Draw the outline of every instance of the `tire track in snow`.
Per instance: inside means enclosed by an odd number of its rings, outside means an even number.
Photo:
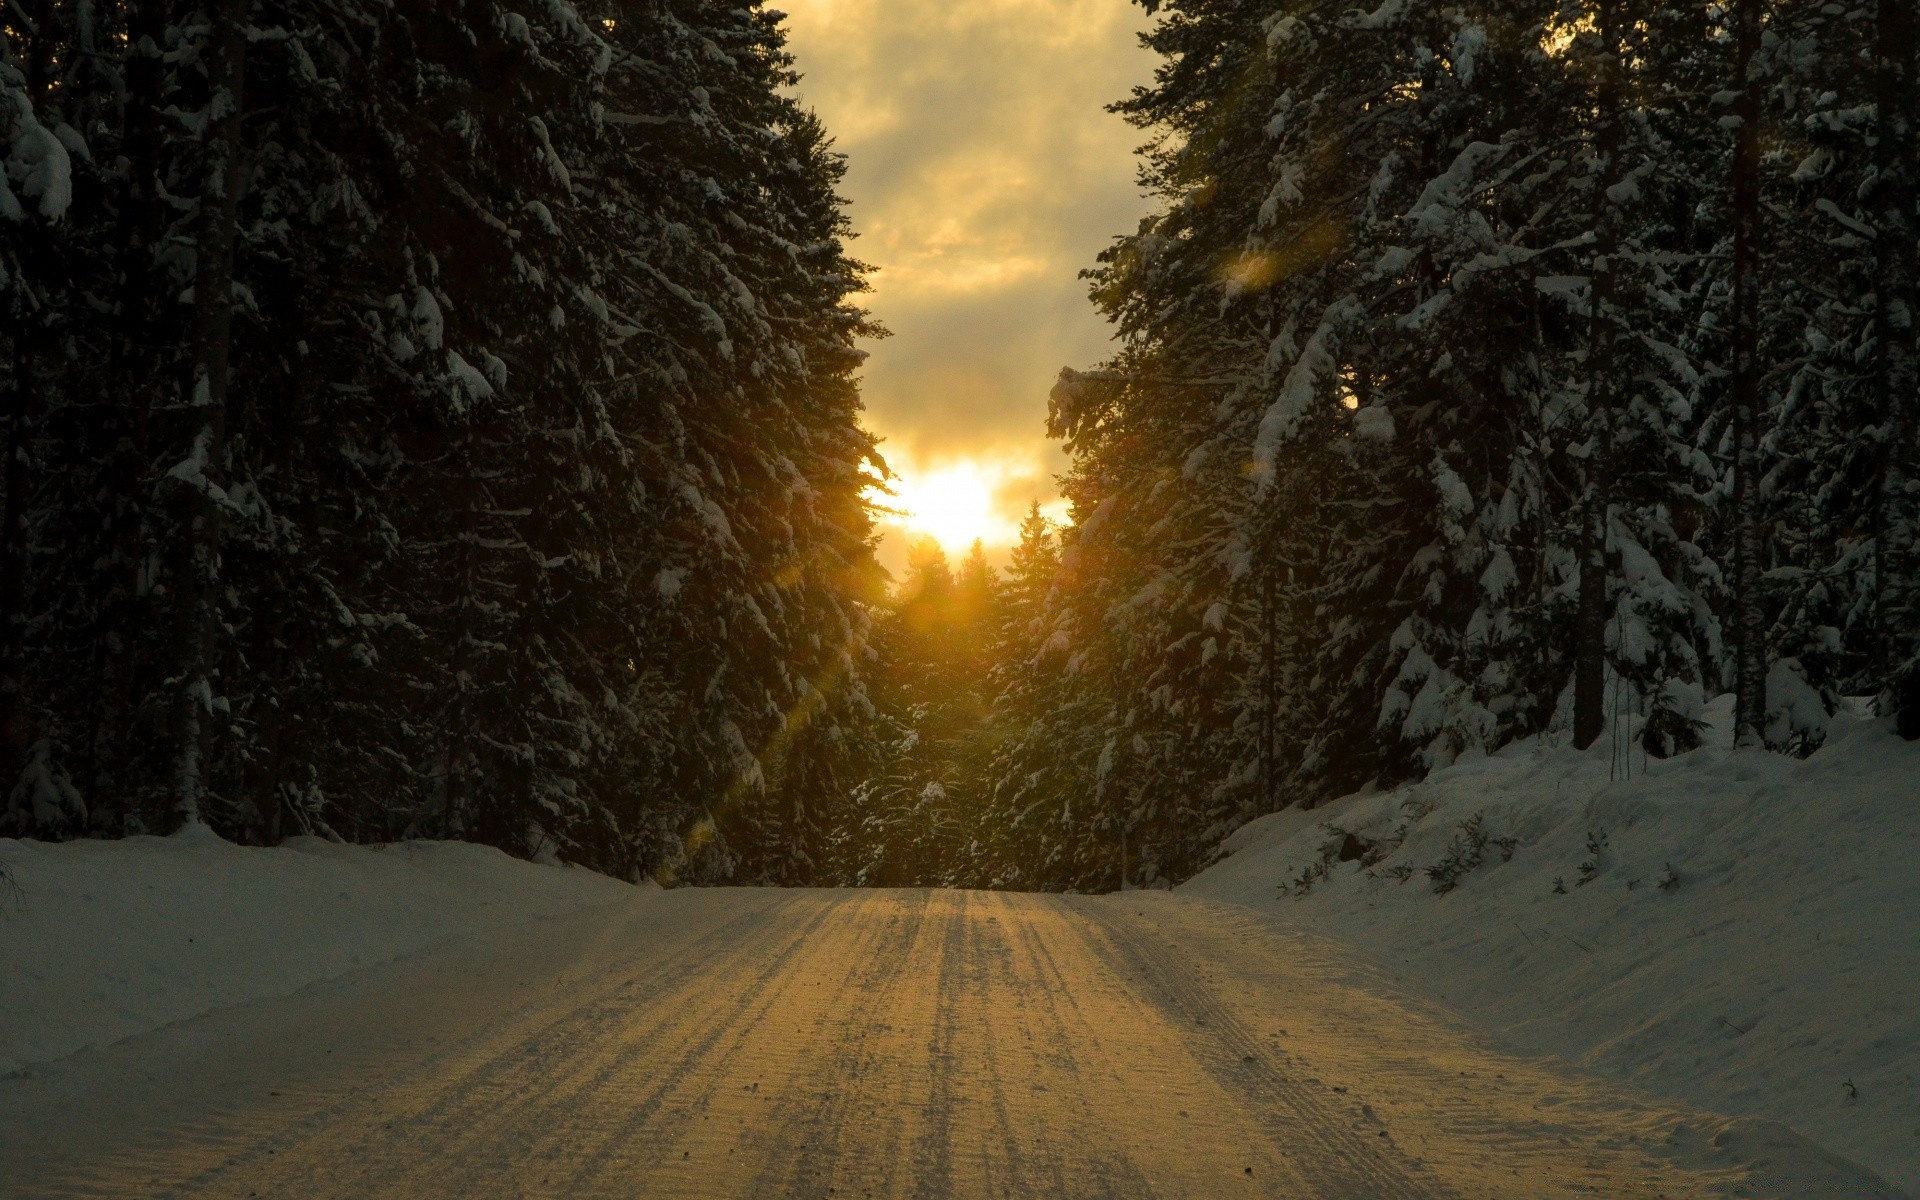
[[[275,1194],[356,1197],[491,1194],[515,1163],[501,1163],[507,1146],[517,1164],[537,1159],[558,1140],[590,1165],[606,1139],[593,1137],[594,1095],[664,1047],[669,1065],[638,1094],[626,1097],[639,1123],[658,1116],[662,1127],[685,1122],[687,1113],[660,1113],[660,1099],[726,1036],[752,1026],[739,1018],[836,909],[823,903],[798,920],[791,919],[803,900],[795,895],[726,923],[657,965],[605,986],[587,1001],[562,996],[553,1009],[520,1015],[477,1035],[463,1048],[433,1060],[374,1094],[354,1096],[333,1108],[308,1135],[278,1139],[187,1183],[177,1195],[231,1195],[219,1186],[238,1167],[264,1167],[281,1181]],[[731,1003],[719,1006],[672,1002],[714,975],[744,974],[751,982]],[[424,1163],[402,1147],[431,1141],[434,1161]]]
[[[1030,954],[1024,961],[1024,974],[1007,927],[1018,928],[1023,940],[1034,933],[1031,912],[1017,912],[1018,902],[1003,893],[975,893],[991,910],[978,924],[976,932],[985,945],[977,977],[979,1000],[986,1007],[1005,1006],[1018,1041],[1009,1036],[982,1035],[976,1048],[989,1081],[993,1124],[1006,1157],[1001,1187],[988,1189],[1005,1194],[1061,1196],[1076,1194],[1067,1167],[1069,1146],[1056,1135],[1045,1114],[1024,1106],[1016,1112],[1017,1088],[1058,1087],[1062,1081],[1048,1072],[1037,1051],[1036,1020],[1042,1015],[1058,1019],[1058,1006],[1072,997],[1046,987]],[[1078,1149],[1086,1158],[1076,1164],[1079,1193],[1113,1199],[1151,1195],[1132,1160],[1113,1153],[1092,1154],[1087,1133],[1098,1121],[1080,1092],[1062,1089],[1062,1102],[1074,1107],[1080,1133]],[[1068,1058],[1065,1074],[1077,1078],[1078,1068]],[[1065,1045],[1065,1039],[1056,1037],[1053,1044]],[[1051,1082],[1037,1082],[1044,1073]]]
[[[800,1004],[818,1006],[821,998],[797,994],[809,969],[819,961],[818,946],[848,942],[846,962],[887,961],[884,932],[843,906],[825,902],[816,894],[807,900],[818,905],[820,917],[784,946],[777,962],[768,962],[732,1007],[713,1011],[711,1036],[679,1059],[680,1067],[637,1103],[606,1103],[620,1098],[602,1093],[599,1100],[610,1111],[626,1108],[624,1118],[598,1140],[606,1151],[575,1172],[564,1195],[587,1195],[604,1182],[611,1193],[624,1196],[623,1175],[650,1176],[668,1166],[674,1149],[682,1148],[689,1161],[698,1139],[691,1138],[696,1117],[709,1121],[722,1092],[733,1086],[750,1087],[757,1096],[762,1081],[777,1085],[775,1066],[764,1054],[750,1061],[746,1051],[775,1025],[791,1018],[780,1010]],[[632,1054],[635,1065],[655,1047],[647,1047]],[[663,1109],[669,1097],[679,1095],[672,1109]],[[749,1085],[737,1083],[747,1075],[757,1076]]]
[[[855,1120],[865,1123],[869,1140],[897,1141],[898,1115],[883,1113],[860,1089],[890,1063],[874,1046],[873,1034],[885,1026],[880,1014],[892,1014],[910,977],[901,967],[924,932],[932,895],[926,892],[874,893],[869,903],[893,910],[873,953],[853,956],[836,992],[832,1018],[816,1024],[816,1039],[831,1049],[817,1057],[817,1071],[790,1089],[771,1116],[763,1163],[750,1188],[757,1196],[797,1196],[832,1188],[850,1195],[890,1190],[899,1163],[886,1157],[864,1163],[865,1187],[860,1187],[841,1169],[846,1150],[840,1137]]]
[[[1385,1137],[1367,1138],[1354,1131],[1338,1103],[1315,1087],[1291,1078],[1270,1063],[1274,1053],[1246,1030],[1200,979],[1184,955],[1143,926],[1129,922],[1110,904],[1072,903],[1089,934],[1086,945],[1121,974],[1138,978],[1152,989],[1150,994],[1184,1031],[1193,1054],[1227,1091],[1248,1096],[1269,1115],[1275,1144],[1305,1141],[1316,1195],[1335,1200],[1447,1200],[1455,1193],[1435,1182],[1415,1180],[1411,1168]]]
[[[1097,1158],[1088,1142],[1108,1143],[1108,1139],[1091,1136],[1106,1127],[1113,1114],[1101,1112],[1089,1095],[1090,1070],[1082,1058],[1096,1057],[1100,1043],[1096,1022],[1083,1013],[1079,996],[1088,981],[1069,977],[1055,957],[1041,923],[1059,924],[1061,914],[1055,901],[1030,896],[1001,894],[1002,910],[1009,915],[1031,980],[1024,992],[1036,998],[1034,1009],[1044,1022],[1043,1037],[1032,1038],[1034,1058],[1051,1068],[1050,1085],[1067,1091],[1061,1102],[1072,1122],[1063,1121],[1059,1139],[1051,1141],[1051,1190],[1043,1189],[1036,1194],[1055,1195],[1086,1194],[1106,1198],[1145,1198],[1157,1195],[1142,1169],[1125,1147],[1101,1144]],[[1063,1168],[1071,1155],[1097,1188],[1069,1190]]]
[[[325,1033],[292,1042],[308,1055],[344,1051],[293,1073],[310,1092],[298,1101],[265,1102],[272,1069],[246,1058],[225,1074],[245,1089],[206,1108],[179,1103],[142,1129],[161,1149],[145,1160],[104,1138],[92,1175],[35,1195],[267,1197],[352,1200],[719,1200],[1069,1200],[1442,1200],[1459,1195],[1526,1200],[1573,1194],[1700,1197],[1737,1182],[1726,1169],[1643,1165],[1650,1112],[1549,1063],[1519,1061],[1467,1042],[1393,993],[1340,977],[1342,960],[1302,961],[1295,947],[1176,902],[949,892],[747,892],[674,893],[616,913],[580,916],[552,952],[480,947],[262,1010],[278,1024],[221,1024],[142,1053],[164,1080],[191,1068],[176,1052],[217,1053],[237,1030],[256,1048],[311,1017]],[[423,1017],[400,1038],[352,1037],[394,1004],[496,981],[499,991],[437,1024]],[[1305,1035],[1284,1054],[1250,1032],[1272,1011]],[[1361,1084],[1390,1121],[1307,1071]]]

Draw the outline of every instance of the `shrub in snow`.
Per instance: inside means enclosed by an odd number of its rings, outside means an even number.
[[[1772,664],[1767,679],[1768,722],[1764,732],[1767,746],[1800,757],[1805,757],[1815,752],[1826,739],[1833,708],[1819,690],[1811,685],[1800,662],[1793,658],[1782,658]]]
[[[1490,847],[1499,854],[1502,862],[1511,861],[1517,842],[1515,838],[1490,834],[1486,828],[1483,814],[1476,813],[1460,824],[1443,857],[1425,869],[1435,895],[1443,895],[1456,889],[1463,878],[1486,862]]]
[[[45,738],[31,746],[25,767],[8,794],[7,825],[37,829],[51,836],[70,836],[85,829],[87,815],[85,800],[66,772],[54,763],[51,746]]]

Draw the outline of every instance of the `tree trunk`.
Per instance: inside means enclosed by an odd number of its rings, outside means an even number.
[[[28,513],[34,433],[41,385],[27,340],[40,334],[37,323],[23,322],[16,332],[9,403],[4,475],[4,525],[0,527],[0,800],[6,795],[24,767],[31,739],[25,698],[26,678],[25,647],[27,576],[30,564],[28,549]]]
[[[1874,191],[1877,261],[1875,330],[1877,379],[1882,425],[1882,462],[1876,559],[1881,666],[1899,734],[1910,740],[1920,737],[1920,607],[1920,539],[1916,535],[1915,402],[1920,376],[1916,363],[1916,189],[1920,182],[1916,161],[1916,37],[1920,35],[1911,0],[1878,0],[1876,41],[1876,95],[1878,115]]]
[[[1611,612],[1607,546],[1611,496],[1611,452],[1617,373],[1613,359],[1613,332],[1608,308],[1611,301],[1613,261],[1618,239],[1618,223],[1613,202],[1607,194],[1608,182],[1618,174],[1622,158],[1620,55],[1618,17],[1613,0],[1602,0],[1598,13],[1600,48],[1596,158],[1595,249],[1590,282],[1590,318],[1588,356],[1588,454],[1580,516],[1579,595],[1575,633],[1573,745],[1582,751],[1594,743],[1606,727],[1606,632]]]
[[[207,146],[206,181],[197,230],[192,382],[189,398],[193,435],[188,455],[168,473],[180,485],[177,492],[182,513],[180,564],[174,576],[179,668],[175,682],[175,809],[186,823],[201,821],[208,784],[208,720],[216,709],[215,676],[220,637],[218,590],[226,494],[218,481],[225,473],[227,403],[232,342],[232,302],[238,198],[245,179],[241,151],[241,105],[244,94],[245,18],[243,0],[219,0],[212,17],[212,83]]]
[[[1758,492],[1759,358],[1759,240],[1761,235],[1759,126],[1763,102],[1763,84],[1756,60],[1761,48],[1761,0],[1739,0],[1736,15],[1735,79],[1740,95],[1736,108],[1738,120],[1732,164],[1732,215],[1733,219],[1731,391],[1735,451],[1732,519],[1735,555],[1732,608],[1735,649],[1735,745],[1757,745],[1763,740],[1767,709],[1765,625],[1760,592],[1761,535]]]
[[[108,450],[101,533],[105,570],[89,636],[92,650],[91,677],[99,699],[89,713],[78,777],[87,782],[90,818],[96,830],[118,833],[124,828],[129,800],[130,745],[137,725],[134,717],[155,677],[147,630],[164,621],[165,614],[154,610],[143,568],[154,523],[154,462],[162,451],[153,444],[153,414],[171,404],[164,382],[176,367],[158,347],[171,341],[156,299],[167,292],[155,269],[155,250],[165,229],[161,181],[167,69],[163,60],[168,0],[134,0],[127,9],[127,38],[124,52],[126,189],[119,214],[115,330],[109,376],[116,391],[101,442]]]
[[[1259,773],[1263,811],[1272,812],[1278,809],[1278,775],[1276,759],[1278,683],[1276,612],[1276,565],[1269,559],[1263,570],[1261,609],[1262,633],[1261,655],[1262,704],[1260,726]]]
[[[30,558],[28,533],[37,427],[45,402],[46,383],[41,368],[43,341],[54,340],[44,299],[34,299],[30,290],[34,278],[63,282],[64,265],[54,250],[54,232],[42,226],[27,235],[19,244],[29,269],[26,278],[15,282],[23,299],[9,319],[13,341],[10,386],[1,391],[8,415],[3,474],[4,511],[0,513],[0,807],[24,767],[33,737],[27,709],[25,644]],[[55,87],[62,33],[52,0],[30,2],[33,24],[24,55],[25,91],[37,115],[44,116]]]
[[[468,492],[458,539],[459,551],[448,674],[453,693],[442,732],[443,782],[443,805],[440,836],[452,841],[470,837],[473,827],[473,752],[469,649],[473,637],[472,620],[477,602],[479,500],[470,489],[476,488],[472,449],[475,434],[470,422],[461,429],[455,463],[461,487]]]

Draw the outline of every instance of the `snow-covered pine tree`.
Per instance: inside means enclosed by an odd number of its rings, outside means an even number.
[[[30,629],[33,613],[33,494],[45,481],[44,447],[50,392],[71,368],[62,362],[72,336],[67,317],[80,299],[72,289],[87,277],[84,251],[71,239],[75,153],[84,157],[85,143],[55,108],[61,76],[74,47],[49,4],[39,4],[36,20],[21,6],[0,15],[0,183],[0,385],[0,407],[5,423],[0,470],[0,812],[12,810],[63,833],[82,826],[86,815],[77,794],[52,762],[44,721],[30,701]]]
[[[1838,694],[1871,695],[1884,689],[1891,642],[1883,636],[1880,601],[1883,440],[1860,432],[1884,428],[1885,396],[1880,383],[1877,216],[1871,203],[1877,174],[1876,85],[1857,65],[1875,54],[1877,13],[1860,5],[1835,11],[1814,3],[1779,3],[1770,10],[1776,45],[1769,57],[1769,129],[1780,143],[1763,176],[1764,207],[1777,226],[1762,325],[1777,339],[1778,396],[1763,448],[1769,472],[1762,492],[1777,557],[1766,577],[1771,603],[1770,645],[1776,656],[1771,690],[1785,701],[1796,686],[1817,692],[1816,707],[1831,708]],[[1786,707],[1772,703],[1775,733],[1804,745],[1818,738],[1817,729],[1794,730]]]
[[[1123,350],[1099,371],[1066,374],[1054,395],[1052,430],[1068,442],[1072,517],[1047,619],[1064,664],[1032,731],[995,764],[1000,812],[1053,824],[1003,877],[1087,888],[1191,872],[1234,823],[1275,804],[1406,776],[1531,733],[1568,731],[1583,523],[1595,549],[1604,728],[1638,713],[1650,753],[1691,745],[1703,693],[1718,681],[1718,567],[1701,537],[1718,463],[1697,449],[1706,368],[1689,332],[1707,291],[1703,232],[1696,223],[1707,54],[1661,54],[1672,13],[1622,12],[1611,45],[1590,14],[1548,5],[1263,6],[1200,0],[1167,5],[1150,43],[1166,57],[1155,84],[1120,107],[1159,136],[1145,164],[1167,207],[1104,257],[1094,296],[1122,335]],[[1596,288],[1594,227],[1610,227],[1605,289]]]
[[[55,216],[76,254],[56,277],[93,279],[112,311],[60,309],[71,330],[7,343],[67,367],[37,394],[28,479],[7,514],[34,544],[10,615],[31,640],[8,660],[41,777],[74,780],[102,832],[169,828],[183,744],[167,700],[186,689],[201,700],[200,816],[226,836],[265,841],[302,831],[365,839],[429,835],[483,838],[522,854],[551,852],[624,875],[655,871],[805,881],[833,808],[864,769],[876,737],[864,687],[869,604],[879,595],[864,491],[875,445],[858,426],[855,338],[876,332],[850,299],[862,287],[835,189],[841,167],[819,125],[782,91],[792,78],[776,15],[753,4],[360,5],[349,0],[236,0],[248,52],[238,103],[219,101],[218,56],[198,52],[219,24],[193,3],[41,3],[54,13],[55,52],[22,41],[24,9],[7,7],[7,88],[9,116],[10,196],[44,196],[25,167],[56,151],[76,161],[73,211],[4,213],[7,302],[48,310],[21,248],[44,249]],[[233,202],[232,306],[200,287],[208,148],[232,144],[245,165]],[[181,293],[231,324],[227,403],[192,406],[193,324]],[[15,105],[33,55],[62,71],[57,109]],[[201,445],[216,523],[173,503]],[[73,829],[15,806],[8,827],[50,833]],[[205,587],[185,587],[173,546],[194,546]],[[188,639],[165,615],[185,603],[212,638]],[[223,415],[222,438],[201,437],[209,406]],[[180,646],[205,648],[184,676]]]
[[[980,881],[994,818],[980,792],[995,730],[990,721],[990,653],[1000,605],[998,582],[977,542],[956,572],[937,543],[926,537],[911,543],[906,576],[876,622],[874,644],[879,660],[872,694],[888,737],[873,773],[859,785],[837,839],[832,878],[868,886],[966,886]]]
[[[1903,738],[1920,739],[1920,564],[1920,452],[1915,445],[1920,436],[1920,327],[1920,253],[1915,244],[1920,235],[1920,78],[1920,21],[1906,0],[1879,0],[1875,11],[1874,56],[1875,149],[1871,199],[1875,221],[1875,376],[1879,400],[1881,453],[1877,544],[1883,690]]]

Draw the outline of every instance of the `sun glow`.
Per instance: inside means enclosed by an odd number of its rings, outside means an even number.
[[[996,493],[1011,473],[1002,468],[965,459],[927,471],[902,470],[890,486],[891,496],[875,490],[874,502],[893,515],[882,520],[907,533],[933,537],[950,556],[962,554],[977,540],[990,545],[1009,545],[1017,536],[1017,528],[1000,513]]]

